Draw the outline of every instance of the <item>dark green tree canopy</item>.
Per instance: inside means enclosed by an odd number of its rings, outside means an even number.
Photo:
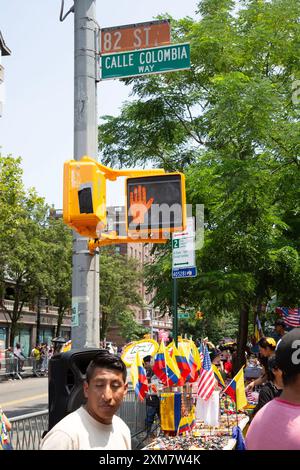
[[[197,253],[198,276],[195,280],[180,281],[180,301],[195,305],[204,304],[212,316],[217,311],[240,312],[239,337],[239,354],[241,359],[247,340],[248,322],[260,304],[276,293],[278,300],[295,306],[299,301],[299,216],[300,158],[299,153],[300,103],[292,97],[295,84],[299,78],[300,38],[299,0],[251,0],[236,2],[225,0],[202,0],[197,5],[198,19],[185,18],[178,21],[172,20],[173,42],[190,41],[192,70],[127,80],[132,87],[133,100],[124,104],[118,117],[104,116],[99,129],[99,146],[106,164],[125,166],[137,165],[162,167],[168,171],[180,170],[185,172],[187,179],[187,203],[205,205],[205,241],[203,249]],[[156,265],[148,267],[148,289],[157,288],[156,303],[163,307],[170,306],[170,254],[170,246],[159,249]]]

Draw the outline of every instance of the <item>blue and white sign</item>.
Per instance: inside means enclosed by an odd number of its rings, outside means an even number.
[[[187,227],[185,231],[180,233],[173,233],[172,240],[172,278],[176,278],[197,277],[197,270],[195,264],[195,229],[194,218],[192,217],[187,220]]]
[[[188,268],[180,268],[172,269],[172,278],[179,278],[196,277],[197,275],[197,268],[195,267],[190,267]]]

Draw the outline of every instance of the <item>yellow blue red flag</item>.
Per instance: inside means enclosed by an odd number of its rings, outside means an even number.
[[[217,381],[219,386],[225,387],[225,383],[223,378],[219,370],[215,364],[212,364],[212,368],[214,372],[215,377]]]
[[[166,392],[161,394],[160,405],[160,411],[161,429],[164,431],[177,431],[179,426],[181,415],[181,393],[177,392],[173,393],[174,392]]]
[[[260,320],[258,315],[256,315],[256,318],[254,330],[255,341],[256,343],[264,336]]]
[[[149,389],[148,381],[146,376],[146,372],[142,364],[142,362],[139,354],[137,352],[133,362],[131,366],[131,378],[135,392],[138,397],[141,401],[143,401]]]
[[[180,346],[180,342],[178,348],[176,346],[174,342],[172,342],[172,349],[173,353],[172,358],[175,360],[180,371],[181,377],[180,384],[178,385],[183,385],[185,382],[186,377],[190,374],[191,370],[187,359],[183,350]]]
[[[224,388],[224,393],[225,393],[231,397],[232,399],[236,404],[236,406],[237,410],[241,410],[248,404],[245,392],[244,379],[244,375],[243,366],[240,370],[225,389]]]
[[[188,416],[182,416],[180,420],[180,422],[178,427],[177,434],[181,434],[190,431],[189,418]]]
[[[175,360],[171,357],[169,351],[166,349],[163,341],[162,340],[159,349],[156,355],[154,360],[153,371],[155,374],[161,381],[164,385],[171,386],[176,385],[180,383],[181,375],[180,371]]]

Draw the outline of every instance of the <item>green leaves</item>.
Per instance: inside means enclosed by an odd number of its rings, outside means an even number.
[[[236,3],[229,0],[203,0],[198,3],[199,20],[194,21],[188,18],[172,22],[173,40],[191,41],[192,70],[131,80],[135,101],[123,105],[120,117],[106,119],[106,123],[100,126],[100,145],[104,153],[106,163],[127,165],[162,166],[168,171],[178,169],[185,172],[187,180],[187,201],[195,205],[201,203],[205,206],[205,243],[202,251],[197,253],[198,277],[193,280],[179,280],[179,301],[189,305],[205,305],[209,316],[241,311],[241,315],[275,293],[283,300],[295,304],[300,301],[298,284],[299,274],[300,221],[299,216],[300,187],[299,158],[299,109],[292,99],[293,83],[298,76],[300,24],[298,0],[247,0]],[[157,262],[146,269],[148,291],[156,289],[155,303],[165,310],[171,305],[171,257],[170,246],[156,249]],[[240,331],[240,337],[245,340],[245,332]]]
[[[133,259],[128,259],[126,256],[118,255],[112,248],[101,249],[100,260],[100,297],[101,319],[101,326],[100,331],[101,339],[105,338],[108,330],[112,326],[118,325],[122,328],[120,333],[125,337],[137,335],[140,329],[136,323],[132,314],[134,307],[142,308],[142,299],[139,290],[142,273],[138,268],[137,262]]]

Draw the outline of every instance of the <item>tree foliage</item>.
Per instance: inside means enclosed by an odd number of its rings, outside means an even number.
[[[143,274],[138,268],[137,261],[115,253],[113,249],[109,248],[107,249],[102,249],[100,255],[100,297],[101,319],[100,336],[102,340],[106,337],[107,332],[110,326],[118,325],[123,329],[122,333],[127,339],[131,339],[136,335],[142,334],[132,314],[132,308],[135,306],[143,307],[142,299],[139,293],[139,283]]]
[[[238,353],[240,367],[247,339],[248,324],[260,304],[276,293],[280,300],[296,306],[299,301],[299,189],[300,185],[299,168],[299,104],[293,98],[293,83],[299,76],[300,47],[299,1],[295,0],[243,0],[237,5],[231,0],[202,0],[198,4],[199,19],[184,18],[178,21],[172,20],[173,42],[187,41],[191,43],[192,70],[127,80],[133,87],[134,100],[124,104],[118,117],[105,116],[99,130],[99,144],[105,163],[133,166],[135,164],[162,166],[167,170],[182,170],[187,175],[187,201],[193,204],[205,204],[205,245],[197,254],[198,277],[194,280],[180,281],[179,302],[187,302],[191,305],[204,305],[208,312],[239,312]],[[148,286],[157,288],[156,303],[165,307],[170,304],[170,246],[158,250],[157,264],[148,268]]]

